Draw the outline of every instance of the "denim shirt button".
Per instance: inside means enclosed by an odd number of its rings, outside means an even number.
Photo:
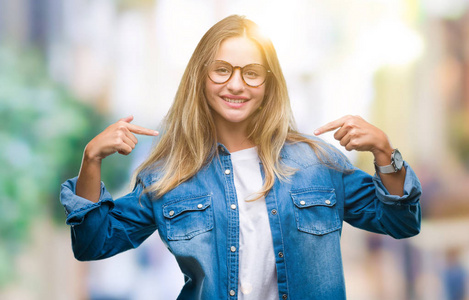
[[[173,216],[175,212],[172,210],[169,212],[170,217],[171,216]]]
[[[278,255],[280,258],[283,258],[284,255],[283,252],[279,252]]]
[[[227,169],[223,172],[227,175],[228,175],[232,172],[228,169]]]
[[[230,252],[235,252],[236,251],[236,247],[235,246],[231,246],[230,250],[232,251]]]
[[[329,204],[330,206],[331,202],[330,200],[326,200],[325,202],[328,206]]]
[[[307,203],[304,201],[300,201],[301,206],[302,205],[305,205]]]
[[[287,294],[283,294],[282,297],[283,300],[286,300],[288,298]]]
[[[204,206],[201,204],[199,204],[196,206],[200,209]]]
[[[229,294],[232,296],[235,296],[235,291],[234,290],[230,290]]]
[[[236,205],[234,204],[233,204],[229,207],[231,207],[231,209],[235,210],[236,209]]]
[[[276,215],[277,214],[277,210],[275,209],[274,209],[271,211],[272,215]]]

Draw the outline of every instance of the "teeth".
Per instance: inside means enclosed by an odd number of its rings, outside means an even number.
[[[243,103],[247,101],[248,100],[238,99],[231,99],[223,97],[222,99],[227,102],[232,103]]]

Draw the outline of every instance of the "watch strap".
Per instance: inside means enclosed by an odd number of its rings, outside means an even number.
[[[378,166],[375,161],[375,169],[380,173],[387,174],[391,173],[395,173],[396,171],[395,167],[392,164],[384,166]]]
[[[378,166],[376,162],[375,160],[374,162],[376,172],[379,172],[384,174],[388,174],[398,172],[402,167],[402,156],[397,148],[395,149],[394,149],[391,155],[391,164],[384,166]]]

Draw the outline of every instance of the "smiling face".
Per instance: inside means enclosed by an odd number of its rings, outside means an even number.
[[[205,95],[212,112],[216,127],[222,127],[233,128],[234,125],[238,128],[245,130],[250,119],[261,105],[265,94],[265,83],[257,87],[249,87],[243,80],[239,67],[227,82],[220,84],[215,83],[207,77],[205,83]],[[227,62],[233,66],[243,67],[250,64],[264,64],[261,52],[256,44],[252,41],[245,37],[231,37],[222,42],[215,56],[214,60],[219,60]]]

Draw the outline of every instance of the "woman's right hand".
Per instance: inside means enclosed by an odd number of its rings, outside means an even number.
[[[85,149],[82,163],[76,185],[76,195],[94,202],[99,201],[101,190],[101,161],[106,157],[116,152],[127,156],[135,147],[138,141],[134,134],[139,134],[151,136],[156,136],[159,132],[129,123],[133,120],[133,116],[129,116],[118,121],[108,127],[89,142]]]
[[[129,116],[121,119],[108,127],[89,142],[85,149],[85,158],[94,161],[100,161],[106,157],[117,152],[124,155],[127,155],[131,153],[138,141],[134,134],[137,134],[151,136],[159,135],[157,131],[149,129],[129,123],[133,120],[133,116]]]

